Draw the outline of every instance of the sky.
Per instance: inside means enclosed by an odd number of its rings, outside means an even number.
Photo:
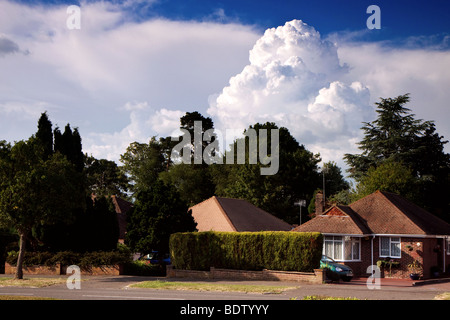
[[[78,128],[82,137],[83,151],[94,156],[119,162],[120,156],[131,142],[147,142],[151,136],[164,137],[174,134],[179,126],[179,118],[187,112],[197,111],[213,120],[216,128],[222,132],[241,132],[250,125],[270,121],[287,128],[297,140],[308,149],[321,155],[323,161],[334,161],[345,170],[346,165],[342,158],[345,153],[358,153],[357,142],[362,139],[362,123],[376,120],[375,103],[381,99],[410,93],[411,102],[406,106],[420,119],[435,121],[438,133],[450,140],[450,89],[450,2],[446,0],[416,1],[325,1],[209,0],[191,1],[187,0],[37,1],[0,1],[0,139],[11,142],[29,138],[37,129],[37,122],[42,112],[47,112],[54,126],[64,127],[67,123]],[[380,29],[369,29],[366,21],[372,22],[374,11],[366,12],[370,5],[378,5]],[[68,9],[72,4],[79,7],[79,15]]]

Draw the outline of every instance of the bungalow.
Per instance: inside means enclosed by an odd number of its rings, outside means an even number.
[[[232,232],[255,231],[288,231],[292,230],[292,226],[282,220],[242,199],[238,199],[219,197],[214,196],[190,208],[193,217],[197,225],[197,231],[228,231]]]
[[[309,221],[297,227],[292,231],[303,232],[321,232],[324,236],[323,254],[352,267],[355,275],[367,276],[368,266],[377,265],[378,261],[390,261],[384,268],[384,277],[407,278],[411,272],[409,267],[413,262],[417,262],[421,268],[421,274],[424,279],[432,277],[435,271],[445,272],[450,270],[450,225],[437,217],[400,196],[389,192],[377,191],[347,206],[341,205],[335,205],[323,212],[322,194],[318,193],[316,200],[316,216]]]

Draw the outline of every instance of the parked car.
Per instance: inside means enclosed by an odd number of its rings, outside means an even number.
[[[154,264],[159,264],[162,259],[163,264],[171,265],[171,260],[169,254],[163,254],[157,251],[152,251],[152,252],[148,254],[141,258],[141,259],[146,260],[147,263]],[[163,255],[162,257],[160,256]]]
[[[348,282],[349,280],[350,282],[353,277],[353,271],[350,267],[343,264],[340,264],[328,256],[322,255],[322,257],[320,263],[320,268],[323,269],[327,268],[328,269],[338,275],[341,280]]]

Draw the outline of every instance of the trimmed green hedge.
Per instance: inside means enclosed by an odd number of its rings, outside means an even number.
[[[173,266],[178,269],[195,270],[207,270],[211,267],[228,269],[249,270],[260,270],[264,269],[307,272],[312,272],[314,268],[319,268],[322,251],[323,238],[321,233],[279,232],[211,232],[192,232],[172,234],[170,238],[170,253]]]

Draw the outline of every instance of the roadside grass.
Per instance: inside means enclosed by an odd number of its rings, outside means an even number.
[[[450,300],[450,292],[446,292],[441,294],[440,294],[435,297],[434,296],[434,300]]]
[[[58,299],[42,297],[23,296],[17,295],[0,295],[0,300],[58,300]]]
[[[139,288],[158,289],[165,290],[187,290],[210,291],[234,292],[255,293],[267,294],[268,293],[275,294],[279,294],[287,290],[295,289],[296,287],[279,286],[257,285],[224,284],[210,283],[182,282],[175,282],[155,280],[156,281],[146,281],[130,285],[130,287]]]
[[[335,297],[318,295],[314,295],[312,296],[304,296],[302,300],[361,300],[355,297]]]
[[[58,284],[66,283],[67,279],[59,278],[24,278],[20,280],[8,277],[0,277],[0,287],[35,287],[39,288],[53,285]]]

